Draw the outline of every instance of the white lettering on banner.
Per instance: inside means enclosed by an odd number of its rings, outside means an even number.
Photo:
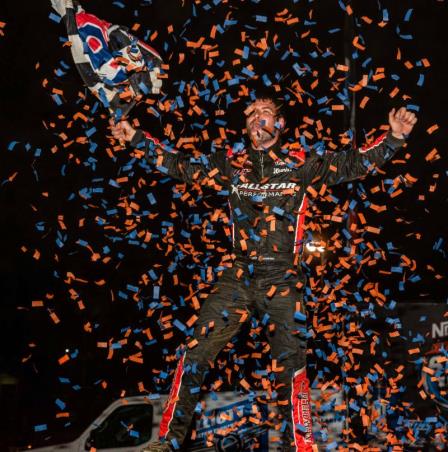
[[[435,323],[432,324],[432,338],[443,338],[448,336],[448,321],[443,321],[445,322],[440,322],[439,324]]]

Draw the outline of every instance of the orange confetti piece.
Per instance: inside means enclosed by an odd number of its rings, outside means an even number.
[[[272,298],[274,295],[277,289],[275,285],[272,285],[271,287],[266,294],[268,296],[266,297]]]
[[[360,103],[360,105],[359,105],[361,109],[364,109],[367,104],[369,100],[369,97],[368,96],[364,96]]]
[[[60,358],[58,360],[59,365],[63,365],[65,363],[70,360],[70,356],[67,354],[64,355]]]
[[[438,160],[440,157],[440,156],[436,148],[434,148],[425,156],[425,160],[429,162],[434,160]]]
[[[365,50],[365,46],[361,45],[359,42],[359,36],[356,36],[353,40],[352,42],[353,46],[359,49],[360,50]]]
[[[398,94],[400,90],[399,89],[398,87],[395,87],[389,94],[390,97],[393,98]]]
[[[427,133],[430,134],[431,134],[439,129],[439,126],[436,124],[433,125],[427,129]]]
[[[53,312],[51,312],[50,315],[50,317],[55,324],[61,323],[60,322],[60,320],[57,315]]]

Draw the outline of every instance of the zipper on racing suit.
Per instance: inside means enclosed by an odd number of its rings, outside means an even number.
[[[263,254],[262,250],[263,246],[263,240],[267,240],[261,236],[261,232],[263,228],[265,223],[263,219],[264,213],[262,207],[260,222],[259,231],[260,229],[260,242],[258,248],[258,258],[260,258]],[[264,150],[260,150],[259,152],[258,150],[260,163],[261,171],[261,180],[265,179],[264,178]],[[265,191],[265,195],[264,199],[266,199],[267,194]],[[263,206],[263,202],[262,200],[262,204]]]

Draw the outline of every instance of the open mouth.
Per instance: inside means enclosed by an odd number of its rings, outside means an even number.
[[[264,121],[254,121],[254,122],[250,124],[250,128],[252,132],[254,132],[259,138],[262,134],[262,132],[269,134],[272,138],[275,134],[275,129],[268,128],[265,123]]]

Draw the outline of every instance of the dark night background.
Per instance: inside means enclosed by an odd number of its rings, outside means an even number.
[[[2,414],[0,447],[50,444],[73,439],[112,399],[139,392],[142,384],[151,393],[168,390],[174,350],[185,336],[165,316],[188,320],[193,310],[183,300],[199,283],[208,267],[215,269],[229,248],[221,220],[213,218],[213,212],[226,206],[211,193],[192,192],[191,200],[183,200],[175,183],[159,174],[150,174],[124,150],[115,149],[107,137],[107,113],[84,91],[67,47],[62,45],[65,28],[51,20],[49,0],[22,3],[7,1],[0,6],[0,22],[5,22],[0,42],[2,59],[0,117],[1,168],[0,173],[1,227],[0,280],[0,375],[14,379],[15,384],[2,386]],[[308,222],[327,237],[330,249],[322,279],[316,278],[315,261],[310,257],[308,269],[311,280],[307,296],[314,315],[329,319],[324,297],[326,284],[359,314],[341,309],[340,317],[385,334],[395,326],[386,320],[398,316],[394,303],[431,302],[446,304],[447,240],[446,214],[448,164],[446,154],[447,57],[446,44],[447,5],[445,1],[351,1],[355,19],[355,33],[363,45],[349,75],[341,71],[329,79],[329,69],[345,63],[343,55],[356,50],[347,38],[348,17],[337,0],[301,1],[233,1],[225,2],[84,0],[85,9],[113,23],[141,25],[133,32],[144,39],[158,31],[151,44],[160,51],[169,68],[163,89],[168,100],[179,96],[179,82],[195,80],[199,87],[207,68],[220,80],[227,70],[236,75],[246,64],[253,64],[254,73],[280,79],[282,97],[297,78],[308,95],[303,103],[287,106],[289,133],[308,130],[311,144],[319,136],[314,124],[305,130],[306,117],[323,121],[322,141],[339,145],[349,125],[349,102],[341,112],[330,107],[344,102],[344,76],[357,83],[363,75],[385,73],[355,95],[357,143],[362,143],[371,130],[386,122],[388,109],[406,104],[418,112],[419,121],[405,148],[384,168],[385,174],[332,190],[338,202],[316,198]],[[223,126],[230,142],[238,139],[243,101],[226,106],[226,94],[238,98],[238,87],[221,84],[224,90],[216,104],[200,96],[198,103],[206,113],[202,116],[188,113],[188,96],[182,95],[186,106],[155,118],[146,104],[136,107],[132,116],[155,135],[163,137],[167,124],[172,125],[174,143],[181,137],[200,136],[205,126],[211,140],[201,139],[196,146],[205,153]],[[368,247],[356,251],[369,260],[366,266],[350,260],[350,270],[340,265],[346,251],[335,243],[346,240],[340,230],[347,227],[347,208],[337,209],[353,199],[371,227],[381,229],[380,235],[368,230],[359,231]],[[243,65],[232,63],[241,44],[241,30],[257,41],[268,30],[279,35],[280,49],[262,57],[253,51]],[[211,64],[200,50],[190,48],[185,41],[196,41],[204,35],[221,53]],[[286,8],[301,20],[290,26],[272,19]],[[213,24],[223,24],[226,18],[236,21],[214,40],[208,37]],[[344,326],[330,338],[317,333],[313,344],[325,350],[325,342],[340,339]],[[326,369],[320,377],[337,380],[339,364]],[[295,62],[312,68],[301,79],[293,68]],[[370,292],[367,282],[376,283],[387,301]],[[224,125],[215,123],[215,109],[226,110]],[[248,340],[261,349],[262,339],[242,338],[239,354]],[[352,277],[345,287],[336,288],[345,273]],[[310,355],[310,375],[321,367]],[[288,46],[300,54],[281,59]],[[88,118],[88,123],[72,118],[81,110]],[[211,251],[204,246],[204,233],[216,249]],[[61,89],[61,106],[51,97]],[[353,294],[359,291],[365,301],[357,304]],[[48,424],[44,432],[34,432],[34,426]],[[71,358],[63,365],[57,361],[67,353]],[[331,214],[344,217],[342,222],[329,220]],[[362,315],[364,309],[375,311],[376,317]],[[390,189],[395,179],[402,194]],[[365,108],[359,107],[364,96],[370,96]],[[58,412],[69,412],[69,417],[55,417]],[[394,98],[389,95],[396,86],[400,91]],[[248,369],[262,364],[251,360]],[[180,53],[185,53],[185,61],[179,64]],[[179,285],[173,283],[173,274],[178,275]],[[145,243],[144,234],[153,234]]]

